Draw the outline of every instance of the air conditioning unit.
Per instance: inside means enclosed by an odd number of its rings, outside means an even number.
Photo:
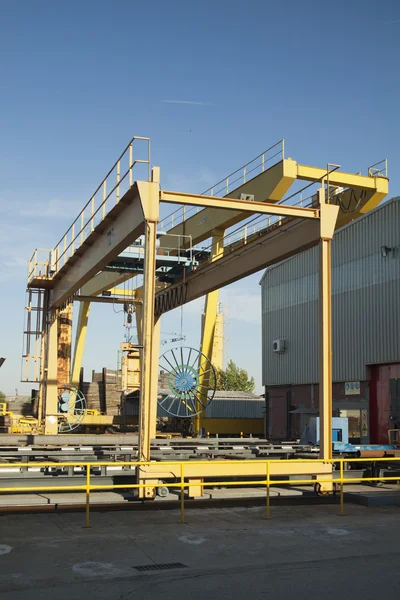
[[[274,340],[272,344],[273,351],[277,353],[283,353],[285,350],[285,340],[283,339],[276,339],[278,340]]]
[[[247,194],[241,193],[239,197],[240,200],[245,201],[250,201],[254,202],[255,200],[255,199],[254,195],[250,194]]]

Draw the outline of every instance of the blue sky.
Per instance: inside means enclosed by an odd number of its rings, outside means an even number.
[[[284,136],[288,155],[305,164],[340,163],[345,171],[366,171],[367,166],[385,157],[389,158],[390,196],[399,194],[399,112],[400,4],[394,0],[380,2],[352,0],[327,3],[316,0],[276,2],[260,1],[149,2],[86,0],[64,2],[18,0],[0,3],[0,200],[2,223],[0,273],[1,290],[0,332],[0,355],[8,357],[0,371],[0,390],[23,393],[30,388],[19,383],[27,260],[36,247],[53,247],[131,137],[140,134],[152,138],[152,163],[161,166],[162,187],[200,192]],[[222,292],[222,302],[229,305],[229,356],[251,372],[261,392],[260,273]],[[88,370],[115,366],[118,347],[124,333],[122,314],[113,314],[108,307],[93,307],[84,364]],[[184,310],[184,326],[188,344],[198,345],[200,322],[200,301]],[[180,314],[170,314],[163,323],[163,331],[180,331]]]

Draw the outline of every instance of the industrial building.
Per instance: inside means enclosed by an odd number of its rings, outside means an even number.
[[[333,416],[349,418],[349,435],[355,443],[385,444],[388,440],[388,430],[400,427],[400,198],[396,196],[360,218],[347,224],[336,232],[332,244],[332,290]],[[294,439],[299,437],[310,416],[318,414],[318,277],[318,248],[314,247],[266,270],[260,282],[262,290],[262,380],[265,387],[266,407],[266,435],[273,439]]]

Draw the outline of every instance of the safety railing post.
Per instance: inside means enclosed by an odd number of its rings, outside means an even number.
[[[129,184],[131,188],[133,184],[133,175],[132,171],[133,163],[133,151],[132,142],[129,147]]]
[[[80,245],[81,247],[83,243],[83,239],[84,221],[84,211],[82,211],[81,214],[81,221],[80,228],[81,226],[80,233]]]
[[[86,484],[85,491],[86,497],[85,518],[85,528],[90,528],[90,474],[90,466],[88,463],[86,466]]]
[[[71,232],[72,237],[71,250],[71,255],[73,255],[75,250],[74,251],[75,245],[75,223],[73,223],[72,226],[72,234]]]
[[[182,524],[185,523],[185,514],[184,509],[185,511],[184,502],[185,489],[184,478],[184,463],[181,463],[180,468],[181,466],[181,491],[180,498],[181,502],[180,505],[181,519],[180,521]]]
[[[148,180],[150,183],[151,179],[151,152],[150,143],[150,139],[147,140],[148,156]]]
[[[344,516],[344,488],[343,467],[343,460],[344,459],[340,460],[340,512],[341,516]]]
[[[94,228],[94,220],[95,204],[95,200],[94,195],[91,200],[91,217],[90,221],[91,223],[91,232],[93,232]]]
[[[106,213],[106,209],[107,191],[107,180],[105,179],[103,183],[103,194],[102,213],[102,220],[104,220]]]
[[[118,203],[120,199],[120,161],[118,161],[117,166],[117,178],[116,197],[116,202],[118,205]]]
[[[269,461],[266,461],[266,519],[270,519],[270,466]]]

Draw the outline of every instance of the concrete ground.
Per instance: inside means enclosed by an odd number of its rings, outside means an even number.
[[[0,515],[0,600],[20,600],[28,598],[46,600],[77,600],[91,598],[98,600],[158,599],[191,600],[209,599],[232,600],[252,599],[307,600],[320,597],[329,600],[344,598],[376,600],[377,595],[396,598],[400,588],[400,512],[398,507],[372,508],[347,504],[345,517],[338,516],[338,505],[318,505],[293,507],[275,506],[271,508],[271,520],[265,520],[263,507],[245,508],[191,509],[186,511],[187,524],[179,524],[179,511],[92,513],[92,529],[82,529],[84,517],[82,513],[62,514]],[[184,568],[144,572],[137,571],[134,567],[178,562],[185,564]]]
[[[85,492],[57,492],[56,488],[54,491],[37,493],[13,494],[0,493],[0,512],[7,507],[14,506],[25,507],[23,506],[45,507],[50,505],[57,507],[76,504],[81,505],[85,503]],[[390,496],[390,503],[400,504],[400,487],[395,484],[386,484],[381,487],[372,486],[365,484],[346,484],[344,490],[347,498],[354,502],[358,502],[357,496]],[[213,489],[206,486],[202,500],[206,501],[210,499],[216,500],[227,499],[262,498],[266,496],[266,491],[264,487],[260,488],[230,487],[219,489]],[[101,504],[125,504],[134,501],[134,495],[131,491],[117,492],[99,492],[93,491],[90,496],[92,505]],[[278,497],[290,498],[315,496],[312,486],[288,486],[284,487],[272,486],[270,492],[271,498]],[[155,501],[178,501],[180,492],[172,490],[166,498],[157,497]],[[393,502],[394,496],[398,496],[397,500]]]

